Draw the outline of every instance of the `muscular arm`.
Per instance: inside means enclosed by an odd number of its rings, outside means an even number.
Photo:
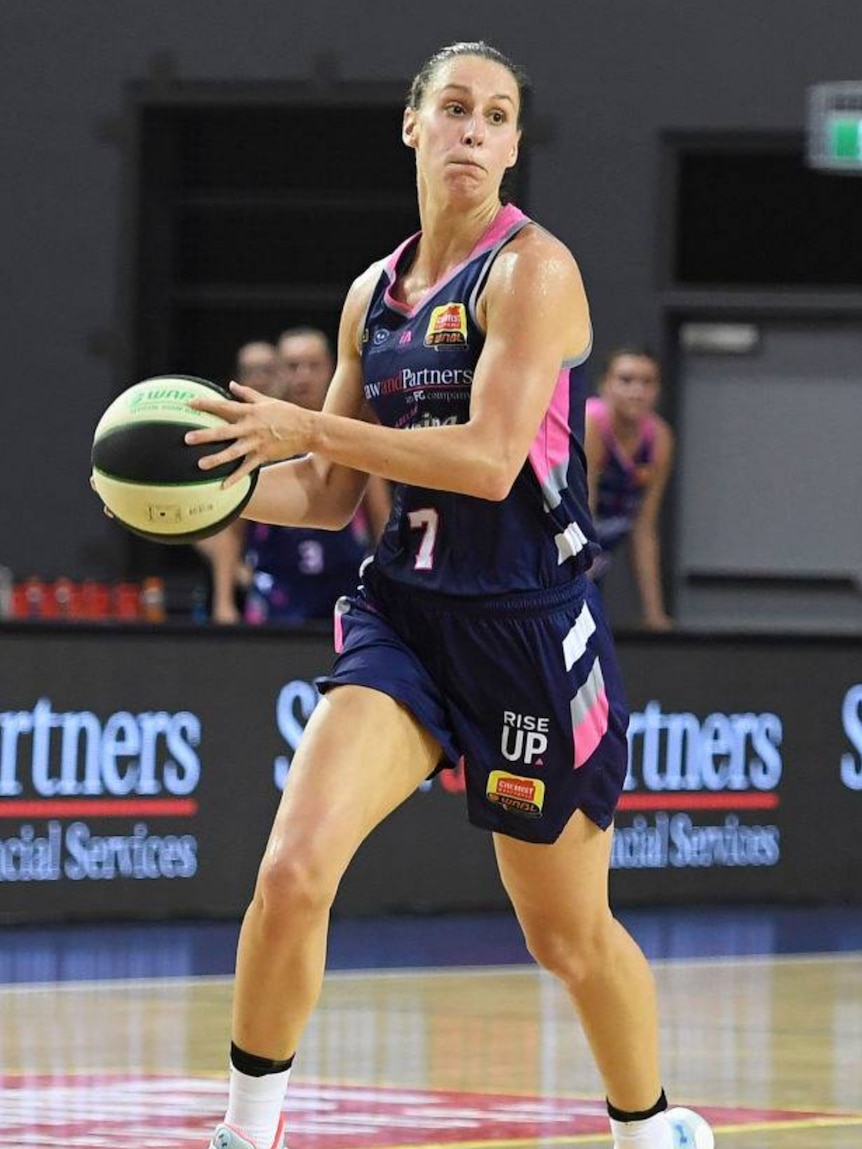
[[[469,421],[461,425],[412,429],[409,436],[377,425],[354,428],[325,414],[312,429],[315,449],[327,457],[352,466],[364,465],[368,470],[400,482],[498,500],[506,497],[526,457],[551,398],[562,360],[582,353],[589,341],[589,320],[586,300],[577,267],[566,249],[542,232],[517,238],[495,261],[484,298],[485,344],[474,375]]]
[[[661,580],[660,547],[658,535],[658,521],[660,509],[672,467],[674,445],[672,432],[663,420],[658,422],[653,476],[632,529],[631,540],[631,554],[634,571],[640,593],[644,625],[650,630],[667,630],[672,624],[664,608]]]
[[[236,441],[208,458],[208,466],[246,456],[232,481],[258,464],[302,452],[312,452],[308,461],[286,465],[318,478],[300,483],[306,500],[328,485],[340,491],[347,487],[357,499],[362,487],[344,477],[352,472],[371,472],[391,480],[497,500],[505,497],[522,466],[552,396],[561,362],[582,354],[589,342],[589,314],[578,267],[564,246],[541,230],[528,227],[496,259],[484,297],[483,317],[487,338],[474,375],[469,420],[463,425],[412,429],[410,435],[357,419],[363,401],[359,335],[370,288],[366,276],[350,290],[342,322],[335,393],[321,413],[306,411],[278,401],[260,399],[244,404],[205,400],[198,405],[229,418],[232,428],[191,432],[189,442],[217,442],[220,437]],[[247,516],[285,522],[288,496],[275,490],[280,468],[264,471]],[[290,494],[291,521],[313,522],[311,504]]]

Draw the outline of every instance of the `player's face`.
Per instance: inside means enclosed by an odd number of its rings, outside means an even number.
[[[517,161],[520,132],[518,128],[519,94],[516,81],[507,68],[493,61],[474,56],[459,56],[448,61],[436,69],[419,109],[406,109],[404,120],[404,141],[416,150],[420,184],[425,181],[429,187],[473,199],[496,193],[506,169]]]
[[[321,410],[332,373],[333,367],[328,349],[322,340],[313,334],[286,337],[280,341],[278,349],[283,398],[302,407],[314,410]]]
[[[639,419],[654,408],[659,396],[660,380],[658,365],[650,357],[633,355],[620,355],[614,359],[603,381],[602,392],[605,399],[620,416],[629,419]]]
[[[262,344],[253,345],[240,354],[238,365],[238,382],[269,396],[277,395],[279,380],[278,360],[275,348]]]

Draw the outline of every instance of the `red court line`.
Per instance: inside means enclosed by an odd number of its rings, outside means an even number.
[[[549,1147],[594,1146],[607,1138],[607,1118],[603,1099],[452,1091],[382,1086],[291,1082],[289,1098],[298,1103],[289,1120],[295,1136],[309,1149],[528,1149],[540,1142]],[[183,1149],[200,1136],[201,1126],[221,1120],[227,1087],[211,1079],[151,1074],[61,1074],[0,1074],[0,1088],[5,1096],[4,1129],[7,1145],[122,1144],[129,1127],[145,1124],[154,1132],[150,1142],[164,1149]],[[718,1132],[768,1134],[772,1130],[806,1130],[811,1144],[818,1144],[817,1129],[848,1129],[862,1125],[862,1113],[736,1108],[698,1105],[698,1110]],[[159,1112],[153,1113],[154,1084],[159,1088]],[[72,1109],[64,1122],[55,1115]]]
[[[619,810],[684,810],[723,809],[730,810],[773,809],[778,807],[780,800],[778,794],[773,792],[738,793],[684,792],[666,793],[624,794],[619,801]]]
[[[198,812],[198,803],[192,799],[51,799],[47,800],[0,801],[0,818],[78,817],[83,816],[99,817],[150,816],[192,817]]]

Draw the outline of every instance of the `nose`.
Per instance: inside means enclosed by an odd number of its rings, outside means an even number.
[[[462,135],[462,139],[465,145],[470,146],[475,146],[483,141],[484,135],[484,123],[480,117],[473,115],[465,122]]]

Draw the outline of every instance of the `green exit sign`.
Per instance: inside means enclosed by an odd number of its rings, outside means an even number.
[[[862,116],[840,116],[832,118],[830,126],[829,143],[832,156],[836,161],[862,165]]]
[[[824,172],[862,178],[862,80],[817,83],[808,89],[806,119],[806,162],[810,168]]]

